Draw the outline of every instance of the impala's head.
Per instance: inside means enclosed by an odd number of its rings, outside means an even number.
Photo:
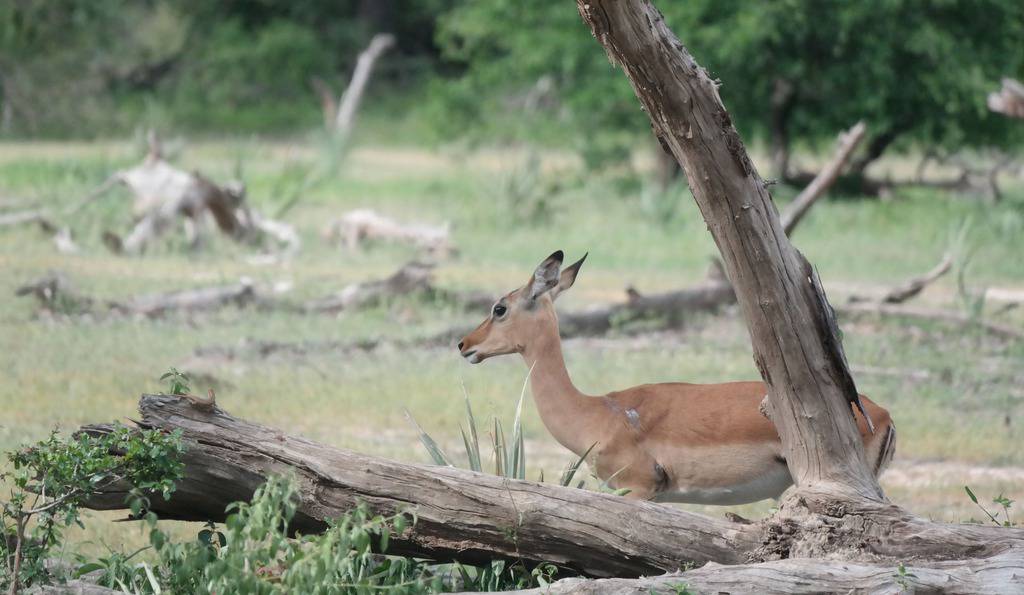
[[[572,286],[587,255],[562,271],[563,252],[559,250],[547,257],[536,269],[529,281],[523,286],[505,295],[494,303],[488,316],[478,327],[463,338],[457,345],[461,353],[470,363],[475,364],[494,356],[521,352],[537,337],[554,326],[557,333],[557,321],[552,302],[563,292]]]

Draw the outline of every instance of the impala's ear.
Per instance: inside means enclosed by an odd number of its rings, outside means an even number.
[[[577,277],[579,271],[587,257],[588,252],[582,258],[573,264],[561,271],[557,285],[551,290],[550,295],[552,300],[556,299],[561,293],[572,287]]]
[[[564,258],[563,252],[558,250],[542,261],[527,284],[523,295],[529,300],[534,300],[546,292],[554,288],[558,285],[559,277],[559,270]]]

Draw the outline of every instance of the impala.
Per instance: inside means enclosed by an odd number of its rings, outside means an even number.
[[[763,382],[733,382],[718,384],[663,383],[642,385],[596,397],[585,395],[573,385],[563,358],[554,300],[574,284],[586,256],[560,272],[564,254],[559,250],[543,261],[526,284],[498,299],[487,318],[458,344],[461,355],[474,365],[495,356],[519,352],[530,369],[530,388],[544,426],[561,445],[581,456],[590,448],[588,463],[598,476],[616,488],[627,488],[629,497],[656,501],[730,505],[778,497],[792,482],[777,430],[759,408],[768,388]],[[876,429],[872,434],[863,415],[854,411],[868,461],[877,476],[891,460],[894,452],[895,431],[888,412],[862,396],[863,404]]]

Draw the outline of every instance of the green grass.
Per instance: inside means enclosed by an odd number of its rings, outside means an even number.
[[[303,235],[304,247],[295,261],[274,267],[246,264],[247,250],[218,239],[200,254],[186,254],[178,242],[166,241],[140,258],[113,257],[98,240],[103,229],[124,230],[130,223],[128,194],[119,189],[69,222],[83,253],[62,256],[36,228],[0,228],[0,450],[41,438],[55,425],[71,431],[83,423],[134,417],[138,394],[163,388],[157,379],[170,365],[180,366],[197,347],[234,344],[245,338],[292,340],[395,338],[427,335],[455,323],[474,323],[486,313],[464,315],[444,305],[407,300],[333,317],[228,309],[215,314],[159,320],[38,319],[32,302],[12,296],[16,287],[52,269],[67,272],[81,291],[101,298],[235,281],[245,275],[261,283],[292,282],[296,299],[319,296],[354,281],[383,277],[415,255],[407,248],[380,245],[354,255],[325,244],[318,234],[327,221],[352,208],[370,207],[402,219],[452,223],[460,257],[437,268],[438,285],[454,289],[509,290],[525,281],[538,261],[555,249],[564,249],[569,259],[591,252],[577,286],[559,302],[563,310],[622,299],[626,284],[649,292],[698,282],[716,249],[693,202],[682,190],[672,223],[666,225],[643,207],[639,188],[615,184],[606,176],[588,180],[570,155],[543,154],[543,175],[567,180],[551,199],[556,209],[548,222],[518,224],[502,199],[502,179],[523,162],[525,152],[493,149],[473,153],[377,145],[352,152],[338,176],[312,189],[287,216]],[[461,384],[465,384],[482,429],[497,415],[509,429],[526,369],[515,357],[502,358],[471,368],[450,348],[404,350],[389,348],[366,354],[314,354],[301,360],[240,361],[216,370],[218,403],[234,414],[335,445],[409,461],[427,462],[415,432],[402,417],[405,406],[450,455],[464,451],[458,425],[465,413]],[[898,460],[955,460],[977,465],[1024,465],[1020,426],[1024,421],[1024,348],[972,334],[895,321],[844,323],[846,351],[853,365],[929,371],[924,381],[858,374],[858,387],[892,412],[899,430]],[[973,198],[909,190],[887,202],[826,199],[812,210],[793,239],[817,267],[834,302],[851,292],[876,289],[928,269],[938,261],[958,228],[968,219],[967,242],[975,252],[967,278],[972,285],[1024,290],[1024,190],[1012,186],[1004,203],[993,207]],[[734,315],[697,320],[683,332],[636,338],[569,341],[566,346],[569,368],[581,390],[597,394],[645,382],[676,380],[710,382],[757,377],[745,328]],[[35,201],[52,208],[69,205],[104,180],[113,168],[131,166],[139,157],[135,143],[72,144],[0,144],[0,196]],[[301,168],[319,166],[316,139],[267,142],[244,139],[186,145],[178,163],[221,180],[231,177],[240,158],[253,205],[269,212],[282,203],[282,191]],[[972,514],[956,481],[923,486],[892,485],[889,491],[911,508],[940,518],[959,519]],[[553,482],[573,456],[549,438],[528,399],[523,414],[529,479],[543,472]],[[926,291],[919,303],[957,309],[955,278],[948,276]],[[138,529],[103,523],[77,536],[76,540],[137,540]],[[980,496],[1003,489],[1013,498],[1012,485],[973,483]],[[771,502],[735,508],[740,514],[762,514]],[[1002,321],[1020,325],[1024,317],[1019,309],[1000,316]],[[718,515],[723,508],[689,507]]]

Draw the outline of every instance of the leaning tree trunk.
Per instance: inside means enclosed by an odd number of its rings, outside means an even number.
[[[769,389],[764,408],[778,429],[795,487],[784,500],[779,513],[764,523],[772,536],[754,559],[809,557],[861,558],[876,548],[883,535],[895,547],[889,553],[905,559],[941,560],[986,557],[977,549],[986,545],[971,527],[927,523],[888,503],[866,462],[850,408],[859,402],[831,310],[815,270],[787,239],[766,185],[755,169],[720,98],[717,84],[694,60],[649,0],[576,0],[581,15],[612,61],[623,68],[660,141],[672,151],[686,174],[693,194],[719,249],[751,336],[755,361]],[[926,544],[916,535],[897,529],[908,522],[949,536],[947,542]],[[1018,550],[1024,531],[1010,530]],[[1021,559],[1019,550],[1012,556],[1016,565]],[[1018,576],[1024,576],[1024,565],[1018,565]]]
[[[686,173],[692,193],[722,254],[725,269],[750,332],[756,362],[768,386],[772,417],[779,429],[788,463],[797,485],[807,488],[819,486],[836,493],[851,493],[882,501],[882,493],[864,458],[850,405],[859,399],[837,336],[832,312],[811,265],[788,241],[764,181],[759,177],[718,95],[718,86],[694,60],[665,24],[661,15],[647,0],[579,0],[579,11],[612,60],[623,68],[662,142],[670,148]]]

